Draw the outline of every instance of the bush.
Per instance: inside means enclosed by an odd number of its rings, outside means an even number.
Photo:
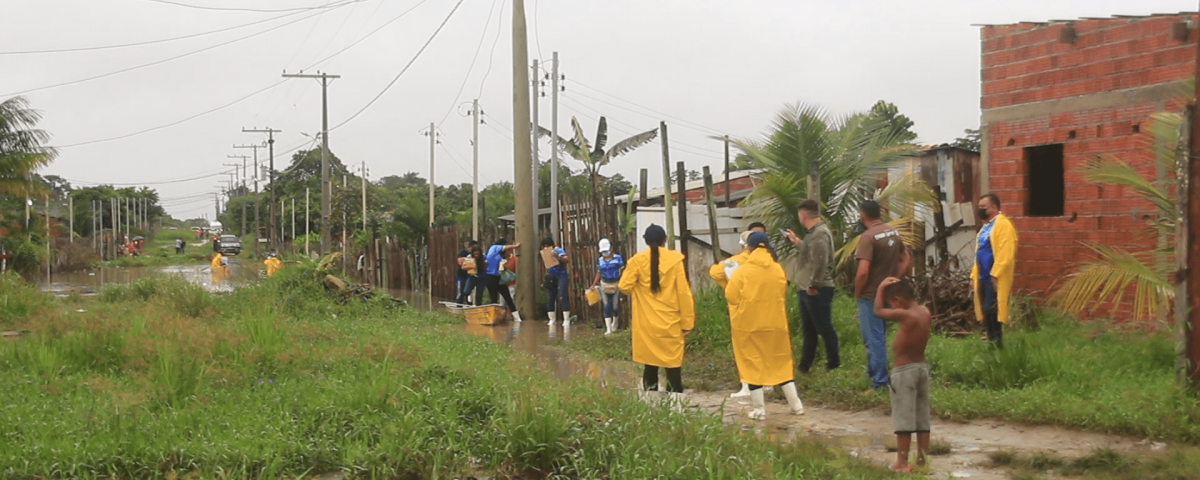
[[[14,322],[28,317],[39,311],[43,307],[49,304],[52,297],[48,294],[42,292],[16,274],[16,272],[0,272],[0,326],[11,327]]]

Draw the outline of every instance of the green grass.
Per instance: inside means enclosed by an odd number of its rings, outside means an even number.
[[[1085,456],[1072,459],[1060,457],[1052,453],[1040,452],[1029,455],[1022,455],[1009,451],[1001,451],[989,453],[993,466],[1008,467],[1011,478],[1047,478],[1044,474],[1049,473],[1054,477],[1067,477],[1106,480],[1183,480],[1194,479],[1200,471],[1200,451],[1193,446],[1166,452],[1142,452],[1135,454],[1118,452],[1107,448],[1100,448]]]
[[[301,264],[261,283],[215,296],[171,276],[107,288],[96,298],[51,299],[18,282],[0,277],[5,325],[35,332],[0,344],[0,446],[0,476],[7,478],[149,478],[189,474],[210,478],[293,478],[340,470],[351,478],[464,478],[470,475],[498,478],[891,478],[890,474],[841,452],[805,441],[785,445],[722,425],[719,418],[697,414],[677,414],[637,401],[629,390],[605,389],[585,380],[557,381],[526,355],[463,332],[458,318],[411,310],[383,299],[339,305],[320,288],[315,270]]]
[[[1195,393],[1179,386],[1173,377],[1174,345],[1167,333],[1128,329],[1102,322],[1082,323],[1042,312],[1036,330],[1006,328],[1004,350],[994,349],[977,337],[961,338],[934,336],[926,353],[931,366],[933,412],[946,419],[994,418],[1172,440],[1200,444],[1200,404]],[[822,346],[812,373],[797,377],[797,385],[804,400],[849,409],[888,407],[887,394],[863,395],[870,383],[865,374],[866,354],[861,342],[854,304],[846,294],[837,296],[832,311],[841,349],[842,369],[825,372]],[[704,390],[736,389],[738,380],[730,346],[728,312],[717,289],[697,293],[697,328],[688,340],[684,366],[684,384]],[[564,344],[566,348],[604,359],[630,359],[629,333],[612,336],[591,338]],[[795,295],[789,297],[794,353],[798,359],[801,344]]]

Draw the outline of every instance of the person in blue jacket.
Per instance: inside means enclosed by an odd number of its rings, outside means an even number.
[[[497,303],[498,295],[504,298],[507,308],[513,314],[515,322],[521,322],[520,317],[514,302],[507,288],[500,283],[500,270],[504,260],[504,252],[510,251],[519,247],[520,243],[508,245],[506,238],[501,237],[492,245],[488,249],[486,255],[486,268],[484,277],[486,286],[488,290],[491,303]]]
[[[549,322],[548,326],[554,326],[557,314],[557,307],[561,307],[564,319],[563,326],[570,326],[570,309],[568,297],[569,277],[566,265],[570,260],[562,247],[556,247],[553,238],[547,237],[541,241],[541,247],[544,252],[551,248],[553,252],[551,256],[556,260],[555,264],[547,268],[547,274],[543,285],[547,293],[547,310]],[[543,252],[543,258],[548,256]]]
[[[598,270],[593,283],[593,288],[599,289],[606,329],[605,335],[610,335],[617,330],[617,322],[619,315],[620,298],[619,283],[622,271],[625,265],[622,256],[613,252],[610,241],[606,238],[599,242],[600,257],[598,261]]]

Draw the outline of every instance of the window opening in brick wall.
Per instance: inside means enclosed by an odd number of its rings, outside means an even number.
[[[1063,143],[1024,148],[1027,176],[1027,189],[1026,216],[1062,216],[1064,212],[1065,193]]]

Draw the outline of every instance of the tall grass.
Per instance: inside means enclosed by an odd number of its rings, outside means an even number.
[[[803,441],[789,446],[742,433],[709,416],[676,414],[636,401],[630,392],[604,389],[582,381],[560,382],[511,349],[464,333],[453,318],[410,310],[385,300],[338,302],[313,281],[318,275],[302,265],[263,282],[218,297],[163,277],[107,289],[81,313],[53,301],[21,319],[35,333],[0,345],[0,446],[0,477],[19,478],[173,477],[188,474],[209,478],[293,478],[338,470],[356,478],[463,478],[470,475],[509,478],[883,478],[889,475],[842,453]],[[208,301],[186,300],[198,290]]]
[[[996,349],[976,336],[961,338],[934,336],[927,350],[931,373],[933,411],[946,418],[965,419],[988,417],[1174,440],[1200,444],[1200,410],[1198,396],[1173,381],[1174,345],[1166,333],[1127,329],[1101,322],[1083,323],[1040,311],[1037,329],[1006,328],[1004,349]],[[829,373],[820,368],[796,378],[803,399],[845,408],[887,407],[887,395],[863,396],[870,383],[865,374],[866,358],[853,300],[841,293],[835,298],[833,315],[841,349],[842,368]],[[688,386],[708,390],[736,388],[738,380],[730,344],[728,311],[718,289],[697,292],[697,329],[688,339],[683,378]],[[613,337],[587,338],[563,346],[603,358],[630,359],[630,339],[624,334]],[[788,296],[794,356],[799,359],[802,340],[795,295]],[[818,347],[818,368],[823,363],[824,346]]]

